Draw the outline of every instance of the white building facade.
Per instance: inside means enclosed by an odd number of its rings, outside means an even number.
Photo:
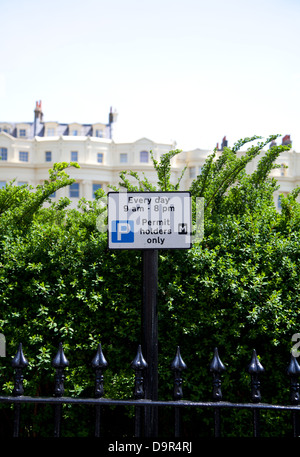
[[[53,197],[54,201],[66,196],[72,200],[72,206],[76,206],[80,198],[84,197],[88,200],[94,199],[94,192],[101,187],[107,192],[110,186],[119,186],[119,172],[127,170],[131,170],[139,174],[144,173],[150,182],[156,184],[156,174],[151,160],[150,151],[152,151],[154,158],[159,161],[161,155],[176,148],[176,144],[166,144],[156,143],[146,138],[140,139],[132,143],[115,143],[112,138],[112,125],[115,120],[116,115],[110,111],[108,123],[82,124],[75,123],[67,124],[61,124],[57,122],[43,122],[43,116],[41,102],[37,102],[34,112],[34,122],[19,123],[0,122],[0,187],[13,180],[18,185],[28,184],[34,187],[49,177],[48,171],[55,162],[77,162],[81,168],[68,168],[67,173],[77,181],[71,186],[58,190]],[[181,182],[181,190],[187,190],[192,182],[201,172],[202,167],[212,150],[197,149],[190,151],[184,151],[171,160],[171,170],[172,182],[176,183],[182,172],[183,168],[187,165],[187,169]],[[279,156],[278,162],[282,167],[272,172],[280,185],[280,190],[274,196],[276,205],[280,209],[279,193],[288,194],[294,188],[300,184],[300,154],[292,150]],[[247,171],[252,172],[257,164],[258,158],[249,164]],[[287,136],[282,141],[291,141]],[[224,140],[221,148],[227,144]]]

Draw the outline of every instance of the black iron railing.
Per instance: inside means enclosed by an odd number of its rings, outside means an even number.
[[[101,423],[101,407],[106,406],[135,406],[135,428],[133,432],[133,437],[152,437],[151,432],[153,428],[149,422],[156,415],[148,412],[153,408],[168,407],[174,408],[174,425],[172,435],[178,439],[181,435],[181,412],[183,408],[192,408],[211,409],[214,413],[214,437],[221,437],[221,411],[225,409],[244,409],[251,410],[253,414],[253,437],[260,437],[260,411],[265,410],[289,411],[291,415],[291,428],[293,437],[300,437],[299,415],[300,411],[300,402],[299,385],[300,367],[296,358],[292,355],[287,370],[287,374],[290,378],[290,405],[274,405],[261,402],[260,383],[260,376],[264,369],[259,360],[254,349],[251,361],[248,367],[248,372],[251,377],[251,403],[235,403],[223,401],[221,386],[221,376],[225,369],[216,348],[209,368],[212,375],[212,401],[191,401],[183,400],[182,379],[182,373],[186,368],[178,347],[171,368],[174,373],[173,401],[155,401],[144,398],[144,370],[148,367],[139,345],[136,356],[130,365],[135,373],[135,383],[133,399],[117,400],[105,398],[103,386],[104,378],[104,372],[108,365],[100,344],[91,365],[95,371],[95,381],[94,398],[76,398],[64,396],[64,371],[69,365],[61,343],[55,357],[52,362],[52,366],[56,369],[54,388],[54,393],[52,397],[37,396],[33,397],[24,395],[23,381],[25,377],[23,373],[28,364],[20,344],[17,352],[11,363],[15,370],[14,388],[12,395],[0,395],[0,403],[14,404],[13,437],[20,437],[21,408],[23,404],[44,404],[53,405],[54,411],[54,422],[53,437],[61,437],[62,408],[63,404],[92,405],[95,409],[95,437],[100,437]]]

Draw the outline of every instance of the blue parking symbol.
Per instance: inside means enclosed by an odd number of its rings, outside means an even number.
[[[111,222],[111,242],[114,243],[133,243],[134,241],[134,221],[120,220],[116,220]]]

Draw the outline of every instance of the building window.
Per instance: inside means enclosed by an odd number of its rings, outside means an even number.
[[[95,198],[95,192],[100,189],[102,188],[102,184],[97,183],[93,183],[93,198]]]
[[[47,131],[47,136],[54,136],[55,134],[55,129],[53,128],[48,128]]]
[[[56,194],[56,192],[53,192],[50,196],[50,198],[55,198]]]
[[[19,137],[26,137],[26,129],[20,129],[19,132]]]
[[[195,178],[196,176],[196,167],[190,167],[189,170],[189,177],[191,178]]]
[[[7,148],[0,148],[0,160],[5,161],[7,161]]]
[[[28,162],[29,160],[29,156],[28,151],[19,151],[19,161],[24,162]]]
[[[19,181],[18,184],[18,186],[24,186],[28,184],[29,183],[25,182]]]
[[[0,189],[1,189],[5,188],[6,184],[6,181],[0,181]]]
[[[9,133],[9,129],[5,127],[1,128],[0,129],[0,133],[2,131],[6,133]]]
[[[52,152],[50,151],[45,151],[45,161],[47,162],[51,162],[52,160]]]
[[[285,164],[283,162],[281,165],[281,176],[286,176],[286,171],[287,169]]]
[[[127,162],[128,156],[127,158],[127,153],[120,153],[120,163],[127,163]]]
[[[79,183],[74,183],[70,185],[70,192],[69,194],[70,198],[79,198]]]
[[[97,129],[95,133],[96,135],[96,137],[103,138],[103,130],[101,129]]]
[[[103,153],[97,153],[97,162],[99,163],[103,163]]]
[[[279,194],[278,199],[278,205],[277,205],[279,210],[283,209],[282,208],[281,200],[281,196]]]
[[[71,161],[73,162],[77,162],[78,160],[78,152],[76,151],[71,151]]]
[[[78,130],[73,130],[72,132],[72,136],[78,136]]]
[[[149,157],[148,151],[141,151],[140,154],[140,162],[143,163],[148,163]]]

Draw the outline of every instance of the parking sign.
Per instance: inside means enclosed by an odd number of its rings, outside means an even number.
[[[191,197],[189,192],[108,192],[108,248],[114,249],[186,249],[191,247]]]

